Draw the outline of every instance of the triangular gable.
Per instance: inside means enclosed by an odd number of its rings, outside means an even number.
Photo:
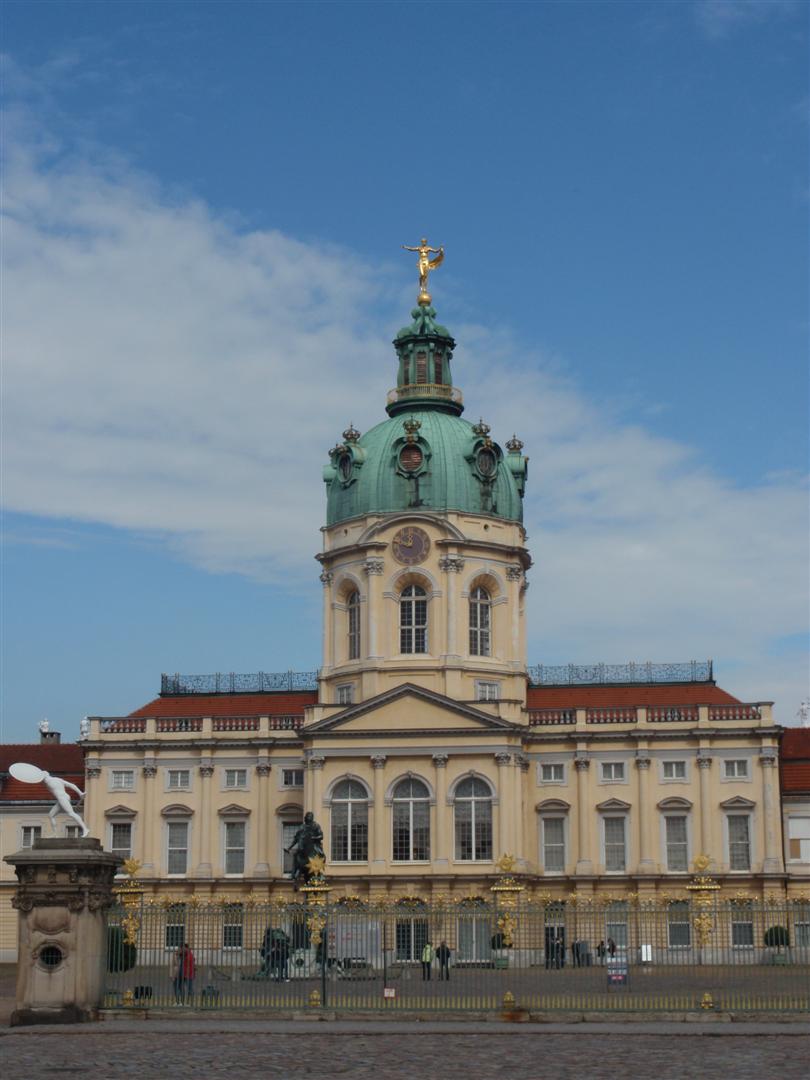
[[[617,798],[611,798],[597,805],[596,809],[600,811],[627,811],[631,809],[630,804]]]
[[[119,804],[105,811],[105,817],[130,818],[136,818],[136,811],[121,804]]]
[[[735,796],[720,803],[721,808],[728,810],[729,809],[738,809],[743,810],[752,809],[756,806],[755,802],[741,796]]]
[[[379,730],[382,719],[373,716],[385,711],[399,714],[392,725],[391,718],[383,724],[386,730],[435,730],[439,727],[478,728],[490,731],[509,732],[521,730],[519,726],[425,688],[406,683],[357,704],[352,705],[334,715],[301,729],[301,736],[349,728],[353,731]],[[396,706],[407,699],[418,702],[421,707],[418,714],[406,715]]]
[[[250,815],[250,809],[234,803],[232,803],[220,808],[217,812],[219,816],[238,816],[242,817]]]

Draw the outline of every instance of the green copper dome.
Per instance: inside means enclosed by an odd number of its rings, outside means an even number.
[[[460,392],[451,385],[450,361],[455,343],[445,328],[436,323],[433,307],[423,306],[413,310],[413,323],[399,332],[394,343],[399,361],[397,388],[390,392],[387,408],[390,417],[362,436],[351,427],[343,433],[343,442],[334,447],[323,473],[327,488],[327,526],[364,514],[400,512],[409,508],[437,511],[454,510],[520,521],[528,460],[521,455],[522,443],[514,437],[506,445],[506,454],[489,436],[489,427],[482,422],[474,424],[460,418],[463,406]]]

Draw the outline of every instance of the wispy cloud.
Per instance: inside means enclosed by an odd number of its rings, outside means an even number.
[[[698,27],[707,38],[720,39],[746,27],[755,26],[774,19],[792,18],[798,14],[802,6],[797,0],[698,0],[695,4],[695,15]]]
[[[302,242],[278,232],[246,232],[199,201],[179,201],[117,159],[68,153],[18,117],[7,160],[3,254],[5,259],[3,488],[7,507],[32,516],[105,524],[153,535],[183,559],[213,572],[232,571],[290,588],[310,588],[324,501],[318,479],[327,451],[350,419],[363,429],[380,419],[385,392],[394,379],[393,351],[386,345],[409,305],[385,266],[369,267],[353,252]],[[721,659],[736,691],[746,697],[779,699],[786,720],[807,692],[803,659],[770,646],[806,628],[807,606],[807,499],[803,481],[791,476],[764,477],[758,486],[740,487],[708,470],[693,448],[663,436],[628,409],[591,400],[553,359],[480,325],[452,326],[460,342],[455,375],[476,415],[482,411],[501,441],[517,430],[532,457],[526,517],[535,564],[529,597],[534,660]]]

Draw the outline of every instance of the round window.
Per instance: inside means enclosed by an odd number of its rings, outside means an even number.
[[[497,462],[494,452],[490,449],[485,448],[479,451],[477,458],[477,464],[478,470],[482,476],[487,477],[493,476],[496,470]]]
[[[57,945],[47,945],[39,952],[39,962],[46,968],[52,970],[59,966],[63,958],[62,950]]]
[[[403,470],[410,472],[414,472],[421,466],[423,459],[423,453],[419,446],[411,444],[407,444],[402,449],[400,453],[400,464]]]
[[[343,453],[338,460],[338,467],[341,479],[347,481],[351,478],[353,470],[353,459],[351,453]]]

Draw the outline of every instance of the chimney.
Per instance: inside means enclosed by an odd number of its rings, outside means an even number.
[[[61,740],[61,733],[54,731],[40,732],[40,744],[44,744],[53,745],[60,744]]]

